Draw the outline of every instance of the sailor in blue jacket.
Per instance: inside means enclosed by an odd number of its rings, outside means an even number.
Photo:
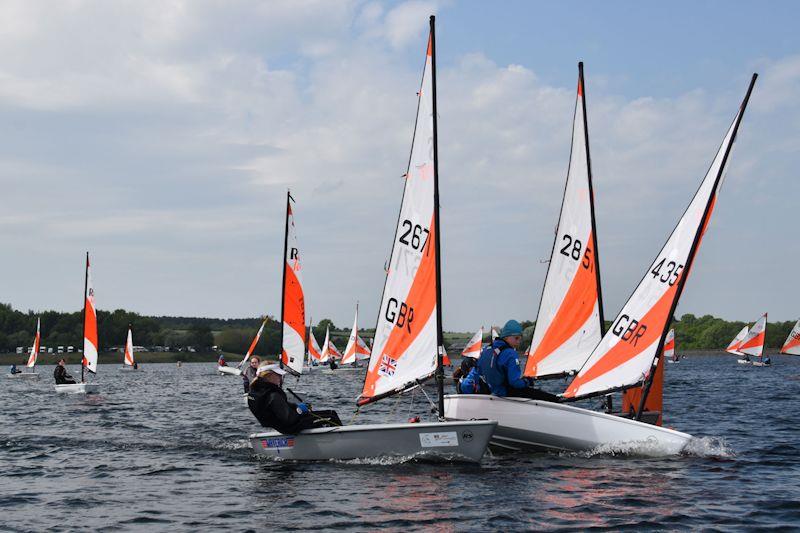
[[[503,397],[517,397],[539,399],[549,401],[559,401],[556,396],[533,388],[532,382],[522,376],[517,349],[520,345],[522,340],[522,326],[515,320],[509,320],[502,329],[497,339],[490,345],[483,349],[478,361],[478,368],[482,379],[488,386],[493,395]]]

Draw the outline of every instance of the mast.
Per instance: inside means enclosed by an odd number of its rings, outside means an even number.
[[[82,347],[83,345],[81,364],[81,383],[85,383],[85,367],[84,363],[85,357],[85,344],[86,332],[85,328],[87,299],[88,281],[89,257],[89,253],[87,250],[86,254],[85,277],[85,282],[83,295],[82,330]]]
[[[687,267],[684,275],[680,276],[675,297],[672,302],[668,316],[657,348],[655,357],[645,380],[639,405],[635,418],[638,422],[641,418],[645,405],[655,374],[655,369],[661,357],[666,336],[671,326],[671,322],[694,260],[701,238],[707,225],[709,213],[714,202],[719,184],[725,169],[729,155],[737,136],[739,127],[751,95],[758,74],[754,72],[735,122],[732,136],[727,146],[714,183],[714,194],[710,195],[705,207],[704,212],[692,243],[686,263]]]
[[[283,356],[284,324],[285,289],[286,287],[286,258],[288,243],[289,218],[290,202],[291,199],[290,190],[287,189],[285,229],[283,253],[281,259],[282,284],[281,297],[280,333],[279,364],[282,369],[284,366]]]
[[[597,297],[601,338],[605,335],[605,327],[601,285],[600,266],[598,251],[597,236],[595,216],[593,184],[588,129],[588,121],[586,107],[586,99],[583,68],[582,60],[579,64],[579,80],[582,97],[581,99],[583,115],[584,135],[588,176],[588,184],[590,200],[589,202],[590,208],[593,252],[595,273],[596,277]]]
[[[438,412],[440,419],[444,414],[444,390],[443,349],[442,312],[441,283],[441,262],[439,202],[438,144],[437,98],[436,71],[435,17],[431,14],[430,23],[432,82],[433,144],[434,188],[435,262],[436,288],[437,334],[437,348],[436,379],[438,395]]]

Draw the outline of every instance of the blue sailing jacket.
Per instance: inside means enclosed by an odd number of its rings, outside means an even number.
[[[459,393],[464,394],[476,394],[480,393],[480,374],[476,365],[464,376],[459,381]]]
[[[502,397],[507,396],[509,388],[516,388],[520,389],[528,387],[528,383],[523,379],[517,352],[506,342],[502,339],[496,339],[493,344],[483,349],[478,361],[478,368],[483,379],[490,388],[491,394]]]

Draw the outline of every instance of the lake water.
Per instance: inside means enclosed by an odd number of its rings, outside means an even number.
[[[771,369],[739,365],[732,356],[696,356],[666,366],[665,425],[696,435],[689,452],[677,457],[648,457],[636,450],[623,454],[547,454],[487,456],[480,465],[418,463],[413,461],[356,461],[298,464],[260,459],[252,454],[245,436],[260,429],[242,401],[240,378],[217,376],[213,364],[145,364],[139,372],[119,372],[116,366],[102,364],[96,377],[103,394],[85,397],[55,395],[52,385],[52,366],[39,368],[43,379],[29,383],[0,379],[0,530],[217,530],[310,529],[355,530],[382,528],[397,531],[436,529],[483,530],[622,528],[696,529],[706,527],[727,530],[800,527],[800,358],[776,355]],[[303,391],[316,408],[335,407],[346,422],[350,420],[362,376],[317,374],[286,382],[297,392]],[[418,393],[414,398],[390,399],[368,407],[355,421],[404,421],[411,415],[427,416],[427,403]]]

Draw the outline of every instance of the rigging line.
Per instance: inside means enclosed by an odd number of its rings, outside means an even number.
[[[420,383],[419,387],[423,394],[430,404],[433,411],[438,411],[438,407],[436,403],[433,402],[427,393],[424,389]]]

